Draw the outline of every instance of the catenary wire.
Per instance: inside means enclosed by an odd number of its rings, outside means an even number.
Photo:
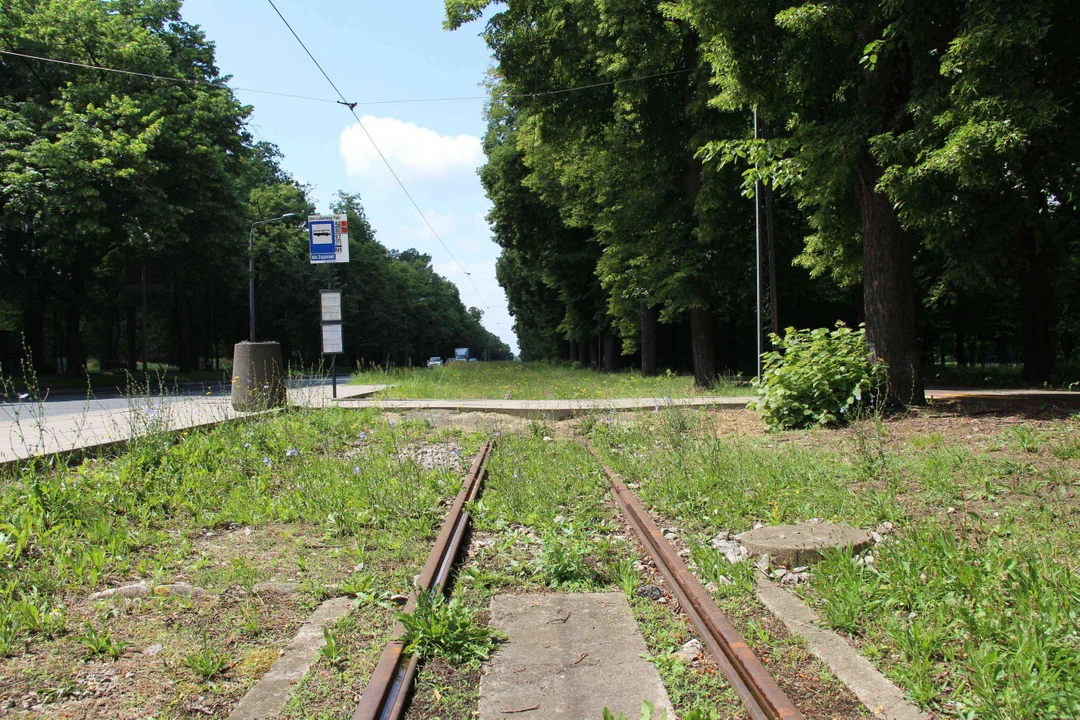
[[[34,55],[6,50],[0,50],[0,54],[8,55],[38,61],[126,75],[175,83],[219,89],[231,89],[227,86],[219,85],[203,80],[178,78],[78,62]],[[252,88],[236,87],[231,90],[248,92],[316,102],[320,102],[336,104],[335,100]]]
[[[367,138],[397,183],[421,218],[443,248],[468,278],[473,289],[484,308],[490,311],[490,307],[478,289],[470,274],[456,257],[432,225],[372,137],[355,111],[356,103],[350,103],[341,92],[272,0],[267,0],[282,21],[340,98],[340,103],[348,109]]]

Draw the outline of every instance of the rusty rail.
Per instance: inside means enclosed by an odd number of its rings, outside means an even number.
[[[400,623],[396,623],[392,634],[352,716],[353,720],[395,720],[403,715],[418,663],[417,655],[406,657],[403,653],[404,644],[402,640],[404,629]],[[418,579],[418,589],[427,592],[433,591],[444,592],[454,563],[470,521],[469,513],[464,509],[465,504],[474,500],[478,494],[494,442],[487,441],[474,460],[470,470],[443,523],[439,534]],[[414,590],[404,608],[404,613],[410,613],[415,609],[417,594]]]
[[[754,720],[803,720],[803,717],[717,606],[710,595],[663,536],[637,497],[602,460],[591,443],[586,442],[587,449],[601,464],[609,479],[616,501],[694,625]]]

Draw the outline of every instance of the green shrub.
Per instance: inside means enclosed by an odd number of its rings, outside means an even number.
[[[788,327],[783,338],[770,335],[776,350],[764,354],[761,380],[752,382],[759,393],[759,399],[749,405],[761,413],[764,421],[772,429],[796,429],[816,424],[827,425],[843,424],[855,411],[875,404],[883,395],[886,383],[885,363],[870,359],[864,326],[855,331],[838,322],[834,329],[797,330]]]
[[[405,628],[403,640],[405,653],[414,653],[425,659],[441,657],[453,665],[466,665],[475,666],[487,659],[501,636],[490,628],[475,622],[473,611],[467,608],[456,598],[447,601],[441,594],[433,592],[419,592],[413,614],[395,613],[395,617]]]

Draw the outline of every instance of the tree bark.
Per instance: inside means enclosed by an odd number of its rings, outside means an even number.
[[[967,365],[967,360],[965,330],[961,324],[957,323],[954,328],[955,336],[955,347],[956,361],[958,366],[962,367]]]
[[[703,388],[707,387],[716,379],[713,316],[711,310],[698,307],[690,310],[690,319],[694,377],[696,386]]]
[[[603,347],[603,368],[605,372],[611,373],[615,373],[619,371],[620,351],[620,345],[618,336],[609,330],[603,333],[602,339]]]
[[[29,306],[24,307],[22,315],[23,345],[22,352],[25,360],[31,361],[33,371],[37,373],[44,372],[46,359],[45,336],[45,301],[44,296],[37,296],[30,299]],[[29,358],[24,357],[29,352]]]
[[[173,280],[177,345],[177,363],[179,371],[183,373],[190,372],[193,368],[193,356],[190,338],[190,329],[182,273],[177,269],[173,275]]]
[[[137,310],[135,304],[129,303],[126,308],[127,315],[126,320],[126,360],[128,372],[133,373],[137,371],[137,359],[138,355],[137,344]]]
[[[578,346],[576,341],[571,339],[569,342],[569,362],[574,363],[578,362]]]
[[[86,360],[81,333],[81,309],[77,301],[69,301],[65,311],[65,335],[66,357],[65,376],[72,378],[82,377]]]
[[[655,375],[657,371],[657,335],[659,310],[655,308],[650,308],[646,302],[640,302],[641,322],[640,352],[641,356],[641,374],[645,377]]]
[[[1023,364],[1022,377],[1027,383],[1040,384],[1051,382],[1054,360],[1054,346],[1052,332],[1054,313],[1053,289],[1050,280],[1050,259],[1045,247],[1038,240],[1033,227],[1025,226],[1018,237],[1024,262],[1022,273],[1021,294],[1021,304],[1023,316]]]
[[[586,341],[588,348],[588,362],[589,366],[594,368],[597,367],[597,344],[591,338]]]
[[[882,172],[865,148],[858,159],[856,171],[856,198],[860,212],[863,236],[864,262],[863,276],[866,325],[872,353],[887,363],[890,401],[901,404],[925,404],[925,398],[915,318],[913,247],[910,237],[901,227],[892,203],[885,195],[875,189]]]

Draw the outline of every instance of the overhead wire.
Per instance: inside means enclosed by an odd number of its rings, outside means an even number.
[[[0,49],[0,54],[38,61],[144,78],[196,86],[202,86],[214,89],[231,89],[235,91],[241,91],[316,102],[333,103],[338,101],[282,92],[240,87],[232,88],[226,85],[220,85],[204,80],[171,77],[154,74],[73,61],[59,59]]]
[[[692,67],[665,72],[550,90],[526,93],[501,93],[486,95],[358,101],[347,104],[359,107],[386,105],[488,100],[494,98],[536,98],[653,79],[689,73],[709,66]],[[340,100],[261,89],[220,85],[204,80],[172,77],[56,58],[0,49],[0,54],[38,61],[170,82],[201,86],[216,89],[230,89],[237,92],[247,92],[329,104],[345,104]]]
[[[365,126],[355,110],[357,103],[348,101],[281,12],[272,0],[267,0],[271,6],[299,44],[340,98],[340,103],[347,108],[397,183],[421,218],[446,252],[468,278],[473,289],[484,308],[490,310],[489,306],[478,289],[470,274],[449,248],[423,212]]]

